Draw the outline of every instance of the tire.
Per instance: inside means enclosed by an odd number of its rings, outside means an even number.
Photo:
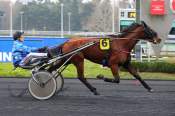
[[[39,100],[46,100],[52,97],[55,93],[57,88],[57,84],[55,78],[53,78],[52,74],[48,72],[44,71],[38,71],[40,72],[35,73],[33,78],[30,79],[28,85],[29,91],[31,95],[35,98]],[[35,81],[36,80],[40,83],[46,83],[42,86]],[[35,80],[33,79],[34,77],[35,79]]]
[[[56,93],[60,93],[58,92],[62,91],[64,84],[64,80],[62,75],[60,73],[60,75],[56,77],[56,81],[57,85]]]

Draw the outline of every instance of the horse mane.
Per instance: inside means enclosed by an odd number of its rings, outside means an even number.
[[[137,27],[141,25],[137,23],[132,23],[131,25],[126,28],[122,31],[121,32],[118,36],[118,37],[122,37],[121,38],[126,36],[126,35]]]
[[[131,25],[126,28],[118,34],[113,34],[107,35],[107,37],[118,38],[123,38],[124,37],[130,32],[138,26],[140,25],[137,23],[132,23]]]
[[[113,34],[107,35],[107,37],[118,38],[119,38],[121,34],[120,33],[118,34]]]

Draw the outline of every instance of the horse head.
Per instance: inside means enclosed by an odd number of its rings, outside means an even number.
[[[143,21],[141,21],[141,25],[143,29],[144,35],[143,39],[144,39],[155,44],[159,44],[161,41],[161,39],[159,38],[157,33],[152,29]]]

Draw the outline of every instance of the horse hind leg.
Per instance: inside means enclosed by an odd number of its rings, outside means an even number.
[[[51,72],[58,69],[64,62],[65,61],[59,61],[61,62],[57,62],[46,70],[48,70],[48,72]]]
[[[75,65],[77,70],[78,78],[90,91],[94,93],[94,95],[101,95],[97,92],[96,88],[91,85],[84,77],[84,61],[81,62],[79,61],[76,63],[73,64]]]

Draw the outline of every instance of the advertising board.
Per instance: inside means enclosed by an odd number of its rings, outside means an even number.
[[[28,46],[39,48],[45,46],[51,47],[54,46],[59,45],[67,41],[69,39],[67,38],[48,38],[42,37],[44,38],[32,37],[26,37],[25,40],[24,44]],[[12,55],[11,50],[12,52],[13,39],[10,37],[0,37],[0,62],[12,62]]]
[[[151,15],[164,15],[165,13],[165,1],[163,0],[151,0],[150,11]]]

